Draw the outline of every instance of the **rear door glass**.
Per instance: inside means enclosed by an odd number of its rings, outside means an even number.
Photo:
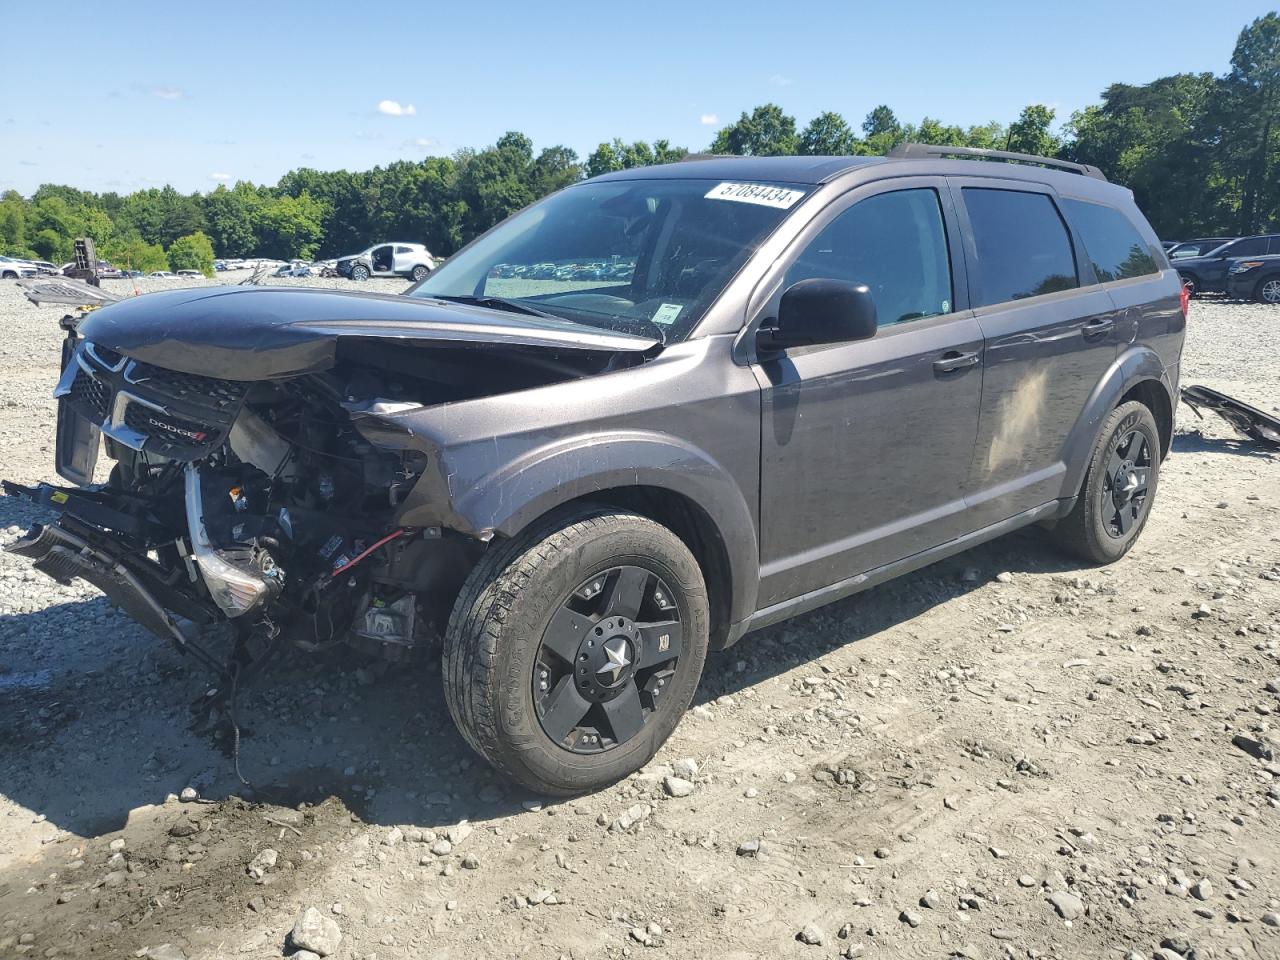
[[[1079,287],[1077,271],[1069,233],[1052,199],[1045,194],[1003,189],[964,187],[962,193],[972,229],[978,260],[978,280],[975,307],[1023,299]]]
[[[1100,283],[1159,273],[1158,263],[1151,249],[1125,214],[1107,205],[1072,199],[1062,199],[1062,209],[1081,240]]]

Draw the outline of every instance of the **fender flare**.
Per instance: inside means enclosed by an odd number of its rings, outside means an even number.
[[[465,452],[444,450],[436,458],[434,510],[404,510],[397,521],[409,526],[426,526],[438,523],[482,540],[516,535],[540,517],[566,503],[617,488],[653,487],[685,497],[704,513],[721,540],[729,574],[731,621],[736,622],[754,614],[759,582],[757,529],[752,511],[734,477],[705,451],[681,439],[648,431],[614,431],[576,437],[530,450],[474,476],[469,474],[465,489],[452,489],[451,455]],[[439,506],[448,502],[447,516],[439,516]]]
[[[1067,467],[1060,496],[1065,499],[1077,496],[1082,486],[1092,448],[1102,424],[1123,397],[1139,384],[1146,381],[1158,383],[1169,400],[1171,411],[1176,410],[1176,390],[1168,370],[1153,349],[1143,345],[1128,347],[1112,364],[1097,383],[1063,447],[1063,461]]]

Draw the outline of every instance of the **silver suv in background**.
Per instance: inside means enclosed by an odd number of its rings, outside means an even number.
[[[434,267],[434,258],[423,244],[400,242],[389,242],[373,246],[358,254],[342,257],[337,260],[336,269],[339,275],[355,280],[364,280],[373,277],[387,277],[398,276],[417,281],[424,279]]]

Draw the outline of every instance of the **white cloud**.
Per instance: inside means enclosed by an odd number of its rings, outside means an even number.
[[[416,108],[411,104],[402,104],[397,101],[385,99],[378,102],[377,107],[377,111],[382,114],[390,116],[412,116],[416,114]]]
[[[718,116],[714,113],[705,113],[700,116],[700,123],[703,125],[714,125],[718,123]]]
[[[769,79],[770,84],[777,87],[787,87],[793,84],[794,82],[792,78],[779,74],[774,74]]]
[[[161,99],[173,101],[181,99],[185,96],[185,92],[179,88],[169,87],[156,88],[151,91],[152,95]]]
[[[228,173],[215,172],[210,174],[210,179],[219,182],[227,182],[232,179],[232,175]]]
[[[438,146],[439,142],[433,138],[425,137],[418,137],[413,140],[413,145],[423,148],[432,148]]]

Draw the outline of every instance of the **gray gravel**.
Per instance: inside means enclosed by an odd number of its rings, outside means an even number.
[[[60,586],[0,553],[0,956],[262,956],[280,956],[287,942],[340,957],[501,956],[1189,957],[1280,956],[1280,766],[1275,758],[1280,693],[1280,460],[1236,439],[1217,418],[1199,421],[1184,407],[1151,524],[1132,554],[1112,567],[1085,570],[1051,552],[1031,530],[761,633],[710,659],[695,709],[644,771],[596,795],[558,804],[518,792],[476,760],[449,724],[435,663],[378,672],[353,654],[316,659],[287,652],[241,699],[247,788],[233,776],[227,739],[198,727],[193,709],[211,682],[178,653],[133,625],[87,586]],[[61,309],[32,307],[5,281],[0,292],[0,430],[6,478],[50,481]],[[1182,378],[1280,409],[1280,309],[1206,301],[1193,303]],[[2,537],[15,537],[38,513],[15,499],[0,498]],[[399,292],[404,282],[319,281],[338,288]],[[145,291],[184,284],[142,280]]]

